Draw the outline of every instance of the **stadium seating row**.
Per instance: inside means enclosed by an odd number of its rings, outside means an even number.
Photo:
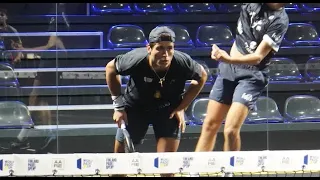
[[[205,24],[198,27],[195,38],[190,37],[188,30],[185,26],[177,24],[162,24],[161,26],[169,26],[176,34],[176,47],[186,48],[201,47],[207,47],[216,44],[220,46],[230,46],[233,44],[235,35],[230,28],[230,27],[224,24]],[[145,46],[148,42],[147,35],[142,28],[136,25],[130,24],[119,24],[121,25],[116,25],[110,28],[107,37],[108,40],[107,47],[112,49],[117,48],[128,48],[141,47]],[[320,39],[316,28],[312,24],[306,23],[291,23],[282,43],[281,46],[316,46],[320,45]],[[192,40],[195,39],[195,42]]]
[[[268,73],[270,82],[289,83],[296,82],[294,83],[315,82],[320,82],[320,57],[313,57],[309,59],[303,64],[296,64],[292,59],[283,57],[275,57],[270,60],[270,64]],[[105,73],[102,66],[101,68],[97,67],[95,71],[89,71],[85,69],[81,68],[66,68],[62,70],[58,78],[60,80],[59,85],[90,85],[105,85]],[[0,82],[0,86],[11,87],[19,87],[20,81],[23,79],[34,79],[38,71],[51,73],[51,69],[56,67],[51,67],[35,70],[31,72],[28,68],[15,70],[9,64],[5,63],[0,63],[0,72],[1,76]],[[208,76],[208,83],[214,83],[217,75],[219,73],[217,68],[211,68],[207,65],[205,61],[195,59],[207,70]],[[130,77],[124,76],[121,83],[126,84],[129,78]],[[55,84],[55,80],[51,79],[53,85]],[[55,71],[57,69],[52,69]]]
[[[241,3],[91,3],[91,14],[94,15],[100,14],[121,13],[236,13],[240,12]],[[287,3],[286,8],[287,12],[318,12],[320,7],[319,3]]]
[[[276,57],[278,58],[273,58],[271,59],[269,69],[269,73],[270,81],[293,82],[307,82],[305,81],[314,82],[319,81],[320,75],[320,58],[318,57],[313,57],[309,59],[308,59],[306,63],[298,66],[292,59],[288,58],[280,58]],[[301,73],[299,72],[303,72],[303,74]]]
[[[249,124],[264,123],[282,123],[305,122],[320,122],[320,99],[314,96],[308,95],[294,95],[286,99],[283,116],[279,111],[277,104],[272,98],[264,96],[259,97],[258,101],[256,103],[256,109],[250,112],[245,122]],[[204,119],[206,115],[207,106],[209,99],[207,98],[197,98],[193,103],[191,109],[191,117],[189,120],[189,124],[202,124]]]
[[[125,14],[148,14],[152,13],[173,14],[181,14],[204,13],[208,14],[229,13],[235,14],[239,13],[241,7],[241,3],[18,3],[20,4],[12,3],[1,3],[0,8],[7,9],[9,16],[24,15],[52,15],[57,14],[59,15],[63,13],[66,15],[84,15],[88,16],[92,15]],[[320,3],[288,3],[286,6],[286,11],[289,13],[298,13],[302,12],[315,13],[319,11]]]
[[[108,31],[107,34],[106,44],[104,41],[104,32],[59,32],[58,35],[67,38],[66,42],[68,46],[65,47],[68,49],[102,49],[106,48],[111,49],[145,47],[148,42],[148,34],[140,26],[132,24],[120,24],[112,26]],[[191,37],[186,26],[179,24],[162,24],[157,26],[168,26],[176,33],[176,40],[175,44],[177,48],[182,48],[208,47],[215,43],[220,46],[231,47],[234,41],[235,35],[232,30],[228,25],[215,23],[217,24],[206,24],[200,25],[197,29],[195,37]],[[320,40],[318,32],[315,26],[309,23],[291,23],[282,43],[281,46],[320,46]],[[44,36],[49,36],[49,32],[38,32],[34,33],[19,33],[19,35],[27,41],[31,41],[30,38],[47,38]],[[17,36],[17,34],[11,33],[1,33],[0,36]],[[4,42],[0,41],[0,46]],[[247,48],[251,48],[249,44]],[[81,36],[81,39],[76,37]]]
[[[294,95],[287,98],[285,102],[283,115],[279,112],[277,103],[272,98],[264,96],[259,97],[258,101],[257,101],[255,110],[250,111],[245,123],[248,124],[275,123],[283,123],[306,122],[320,122],[320,99],[314,96],[308,95]],[[13,129],[22,128],[32,128],[34,124],[28,108],[24,103],[17,101],[0,101],[0,128],[3,129],[15,128]],[[188,125],[201,125],[206,115],[207,107],[209,99],[207,98],[198,98],[193,101],[191,108],[191,113],[186,116]]]

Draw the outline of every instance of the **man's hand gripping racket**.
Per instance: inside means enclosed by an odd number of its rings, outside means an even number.
[[[121,120],[121,125],[120,127],[123,133],[124,137],[124,141],[125,153],[131,153],[135,152],[135,149],[131,138],[129,133],[126,129],[126,124],[124,120]]]
[[[114,121],[117,123],[118,127],[119,128],[121,129],[124,137],[124,148],[126,153],[131,153],[135,152],[135,149],[131,138],[129,133],[126,129],[127,113],[125,111],[119,110],[121,111],[115,111],[113,117]]]

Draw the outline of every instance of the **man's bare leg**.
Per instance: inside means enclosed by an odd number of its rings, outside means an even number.
[[[201,134],[198,141],[195,151],[197,152],[206,151],[212,151],[214,148],[217,135],[219,129],[230,107],[229,105],[223,104],[213,100],[209,100],[209,102],[207,108],[207,115],[203,122]]]
[[[235,102],[233,103],[232,103],[231,107],[227,115],[224,130],[224,140],[225,138],[224,145],[224,151],[240,151],[241,147],[241,142],[240,131],[241,127],[247,116],[249,111],[248,107],[240,103],[236,102]]]

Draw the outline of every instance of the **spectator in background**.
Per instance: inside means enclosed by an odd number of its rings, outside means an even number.
[[[51,34],[46,44],[42,46],[27,48],[23,47],[21,43],[14,43],[13,45],[14,49],[19,50],[67,50],[63,42],[62,37],[56,36],[55,34]],[[37,72],[37,76],[35,78],[33,85],[34,87],[41,86],[48,86],[56,84],[56,79],[60,77],[61,72]],[[50,20],[49,25],[48,32],[64,32],[70,30],[70,26],[63,9],[62,7],[65,3],[59,3],[58,9],[59,7],[63,10],[58,12],[62,14],[61,18],[62,18],[63,25],[57,25],[59,16],[53,16]],[[56,101],[51,103],[45,98],[39,96],[39,88],[34,88],[31,93],[29,97],[29,106],[49,106],[49,104],[57,105]],[[40,119],[42,125],[52,125],[52,118],[50,110],[44,110],[35,115]],[[40,58],[39,68],[53,68],[57,67],[56,59],[50,59]],[[45,144],[41,147],[43,148],[47,147],[51,141],[56,138],[52,131],[53,130],[49,130],[49,135],[45,141]],[[58,58],[65,61],[67,57],[66,51],[64,51],[62,56],[59,52]],[[57,8],[55,6],[53,9]]]
[[[21,61],[22,58],[24,57],[22,52],[13,53],[5,52],[8,50],[13,50],[16,48],[13,46],[22,46],[22,42],[20,38],[16,29],[7,23],[8,18],[7,13],[8,12],[4,9],[0,9],[0,47],[1,57],[0,57],[2,62],[6,62],[12,64],[14,64]],[[2,33],[13,33],[16,35],[10,36],[1,36]]]

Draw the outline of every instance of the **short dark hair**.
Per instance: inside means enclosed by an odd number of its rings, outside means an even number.
[[[5,9],[0,8],[0,13],[5,13],[3,14],[7,15],[7,10]]]

